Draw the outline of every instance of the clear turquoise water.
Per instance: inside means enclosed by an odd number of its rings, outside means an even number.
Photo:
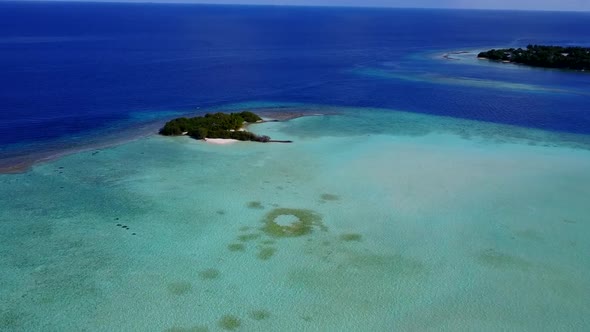
[[[12,331],[154,331],[221,330],[224,315],[234,316],[244,331],[503,330],[590,330],[589,240],[590,154],[587,136],[567,135],[488,123],[374,109],[338,109],[339,115],[305,117],[285,122],[258,124],[251,129],[278,139],[293,139],[293,144],[240,143],[219,147],[185,138],[149,137],[111,148],[79,153],[37,166],[25,174],[0,175],[0,205],[0,265],[0,299],[0,329]],[[274,237],[262,228],[268,213],[296,210],[307,218],[319,217],[309,233],[298,237]],[[297,217],[284,215],[274,220],[281,226],[296,221]]]

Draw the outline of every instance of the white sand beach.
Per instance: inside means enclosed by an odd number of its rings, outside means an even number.
[[[211,138],[205,138],[204,141],[210,144],[224,145],[228,144],[232,144],[238,142],[239,142],[239,140],[233,139],[229,139]]]

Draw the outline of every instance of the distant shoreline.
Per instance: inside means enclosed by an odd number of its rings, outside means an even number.
[[[589,72],[583,68],[579,69],[575,68],[569,68],[566,66],[547,65],[547,66],[539,64],[535,65],[517,60],[516,62],[508,56],[508,53],[516,52],[519,50],[524,53],[527,49],[519,49],[498,47],[496,48],[492,48],[486,51],[487,48],[483,48],[467,50],[464,49],[460,50],[447,51],[443,53],[437,53],[436,58],[448,61],[469,61],[474,64],[480,61],[485,61],[490,63],[503,64],[509,64],[523,67],[550,70],[558,70],[572,72]],[[563,47],[553,46],[539,46],[535,45],[532,47],[539,47],[559,49]],[[491,53],[494,57],[486,56]],[[505,58],[504,50],[507,53]],[[499,52],[503,53],[501,55],[497,54]]]
[[[590,48],[577,46],[534,45],[530,44],[523,48],[510,48],[492,49],[480,52],[476,57],[480,59],[485,59],[496,62],[517,64],[532,67],[548,69],[557,69],[584,72],[590,69]]]

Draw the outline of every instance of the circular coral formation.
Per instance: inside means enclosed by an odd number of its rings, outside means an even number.
[[[321,216],[312,210],[302,209],[276,208],[269,212],[264,219],[264,225],[262,229],[267,235],[275,237],[295,237],[307,235],[312,233],[314,227],[318,227],[323,230],[325,229],[321,222]],[[293,221],[287,224],[280,223],[276,220],[283,216],[292,217]]]

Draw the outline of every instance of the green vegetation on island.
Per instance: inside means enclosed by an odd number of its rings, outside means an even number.
[[[160,131],[161,135],[169,136],[188,135],[197,139],[213,138],[234,139],[244,141],[270,142],[270,137],[266,136],[260,136],[243,129],[244,124],[259,122],[263,120],[257,115],[251,112],[245,111],[238,113],[220,113],[208,114],[191,118],[182,117],[167,122]]]
[[[477,57],[496,61],[500,61],[527,65],[536,67],[578,70],[584,71],[590,69],[590,48],[577,47],[544,46],[542,45],[529,45],[524,49],[520,48],[498,49],[494,49],[484,52],[479,53]]]

